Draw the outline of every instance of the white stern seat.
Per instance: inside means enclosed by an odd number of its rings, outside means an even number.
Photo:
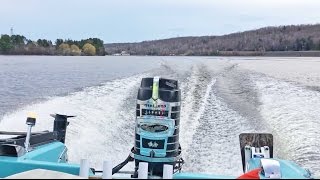
[[[266,178],[277,179],[281,178],[280,164],[277,160],[271,159],[261,159],[261,167],[263,168],[264,174]]]
[[[66,173],[49,170],[41,169],[36,169],[28,171],[27,171],[9,176],[3,179],[86,179],[79,176],[74,175]]]

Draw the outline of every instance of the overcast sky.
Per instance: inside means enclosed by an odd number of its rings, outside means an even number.
[[[219,35],[254,29],[266,26],[273,26],[295,24],[311,24],[320,23],[320,0],[0,0],[0,34],[10,34],[10,28],[14,27],[14,33],[24,35],[28,38],[34,40],[41,38],[49,39],[53,41],[58,38],[66,39],[69,38],[77,40],[92,37],[101,38],[105,43],[122,42],[136,42],[147,40],[160,39],[181,36]]]

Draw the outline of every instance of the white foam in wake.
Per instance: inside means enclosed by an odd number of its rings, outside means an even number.
[[[182,87],[184,100],[183,98],[181,114],[180,139],[182,149],[182,153],[185,163],[183,170],[188,172],[205,173],[211,174],[230,175],[239,176],[242,172],[238,135],[242,132],[252,130],[250,126],[246,126],[247,120],[239,114],[228,107],[228,105],[215,96],[213,89],[217,78],[211,72],[201,68],[194,67],[191,75]]]
[[[89,159],[91,166],[101,168],[103,160],[110,159],[116,164],[124,160],[129,153],[134,141],[133,142],[135,115],[135,101],[132,101],[136,95],[142,77],[147,76],[140,73],[140,75],[108,82],[102,86],[86,88],[83,91],[74,93],[65,97],[54,97],[45,102],[31,105],[18,110],[14,113],[10,114],[4,116],[0,124],[0,130],[9,131],[26,131],[26,126],[25,124],[27,112],[32,111],[38,113],[37,123],[33,131],[48,130],[52,130],[53,126],[53,118],[48,114],[57,113],[72,115],[76,115],[77,117],[69,119],[70,123],[67,133],[66,142],[69,152],[69,158],[71,162],[78,163],[81,158]]]
[[[297,86],[293,84],[266,77],[251,77],[256,80],[256,87],[261,96],[261,100],[262,104],[260,108],[261,114],[265,120],[268,127],[274,135],[275,147],[275,155],[281,158],[292,160],[304,167],[310,169],[314,174],[320,175],[320,170],[319,166],[320,160],[320,135],[319,131],[320,125],[319,118],[320,120],[320,92],[312,91],[300,86]]]

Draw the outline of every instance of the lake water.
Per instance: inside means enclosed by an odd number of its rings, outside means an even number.
[[[268,132],[274,135],[276,157],[289,159],[310,170],[316,175],[320,176],[320,135],[319,131],[320,123],[320,58],[314,58],[218,57],[137,57],[129,56],[117,57],[113,56],[99,57],[58,57],[36,56],[0,56],[0,130],[13,131],[19,131],[27,129],[25,123],[27,112],[34,111],[39,115],[35,130],[44,130],[52,128],[53,120],[48,114],[59,113],[78,116],[70,120],[67,136],[66,143],[69,148],[69,157],[71,162],[79,162],[81,158],[88,158],[92,166],[101,169],[103,159],[111,159],[115,165],[119,163],[129,154],[134,142],[135,102],[141,78],[146,77],[160,76],[179,80],[182,92],[182,102],[180,134],[180,139],[185,163],[183,171],[223,174],[236,176],[242,173],[238,136],[241,132]],[[126,170],[134,167],[130,164]]]

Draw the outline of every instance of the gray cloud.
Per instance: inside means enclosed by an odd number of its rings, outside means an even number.
[[[176,36],[219,35],[234,32],[242,31],[265,26],[291,24],[320,23],[320,1],[316,0],[225,0],[151,0],[93,0],[89,1],[83,0],[1,0],[0,9],[0,34],[9,33],[11,25],[15,28],[15,32],[22,34],[32,39],[45,38],[53,40],[57,38],[65,38],[78,39],[91,37],[93,36],[101,38],[107,42],[133,42],[154,39],[167,38]]]

